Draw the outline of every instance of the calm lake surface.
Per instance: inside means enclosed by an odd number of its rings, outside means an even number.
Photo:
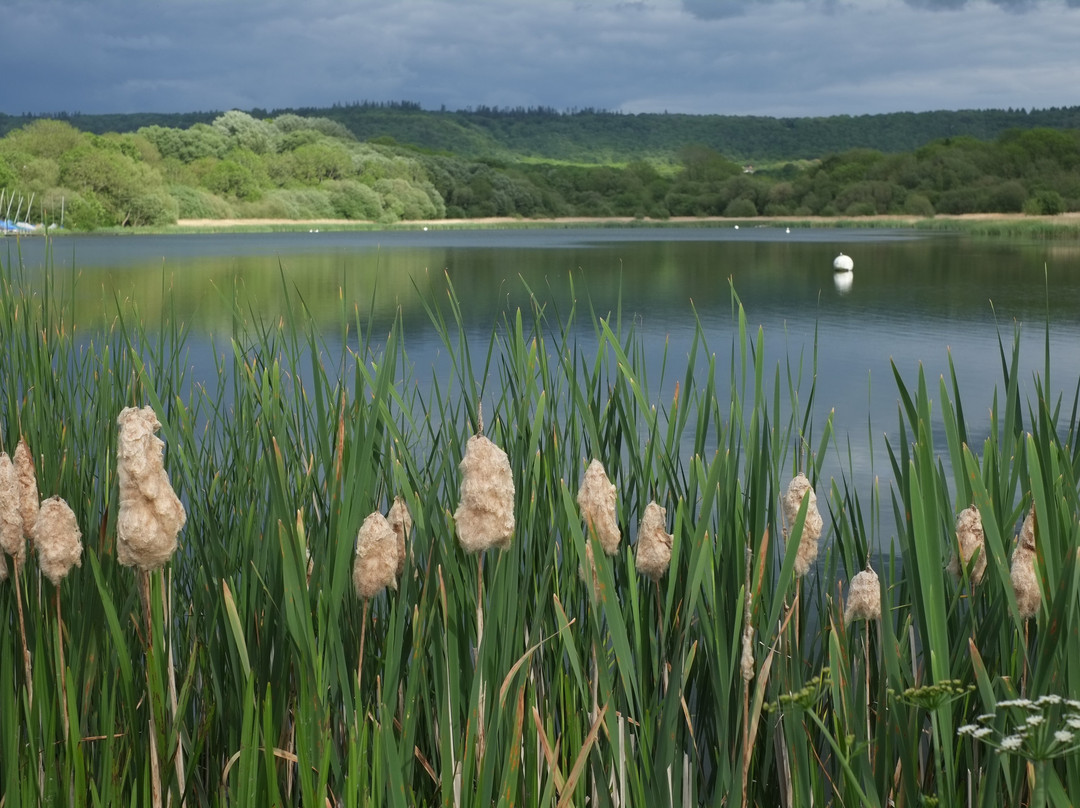
[[[816,333],[819,375],[814,433],[819,435],[829,410],[835,410],[835,469],[846,468],[849,440],[855,476],[891,476],[882,436],[896,434],[898,395],[889,362],[894,361],[911,387],[922,364],[934,396],[952,353],[972,440],[987,426],[994,388],[1003,387],[998,334],[1010,350],[1015,326],[1022,330],[1022,395],[1031,395],[1033,375],[1042,374],[1045,325],[1049,316],[1052,363],[1051,387],[1070,398],[1080,376],[1080,243],[978,240],[963,236],[879,230],[806,230],[771,227],[734,229],[725,225],[717,228],[663,228],[455,230],[146,236],[95,236],[21,240],[21,260],[29,278],[51,266],[57,278],[75,279],[77,317],[84,323],[104,322],[102,311],[115,311],[114,295],[134,300],[147,323],[156,322],[164,290],[179,317],[190,324],[193,374],[211,370],[211,346],[227,346],[233,288],[243,288],[255,311],[275,320],[283,305],[282,277],[300,291],[318,323],[333,335],[344,297],[350,311],[374,312],[377,333],[385,333],[398,305],[405,318],[406,349],[420,379],[438,359],[438,348],[418,290],[440,294],[448,276],[458,291],[470,336],[484,345],[502,314],[529,305],[529,288],[553,310],[567,311],[575,294],[584,344],[593,344],[587,301],[600,313],[614,312],[621,300],[623,319],[646,337],[658,367],[649,371],[650,395],[668,402],[683,372],[696,312],[705,328],[710,349],[725,367],[717,376],[727,384],[726,363],[737,335],[730,285],[743,301],[751,328],[764,327],[767,369],[802,356],[807,376]],[[856,262],[849,286],[838,282],[831,261],[842,250]],[[658,364],[666,343],[669,355],[667,378],[660,382]],[[6,261],[18,264],[9,239]]]

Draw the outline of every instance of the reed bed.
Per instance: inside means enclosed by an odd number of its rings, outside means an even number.
[[[0,450],[28,447],[40,497],[64,501],[67,576],[51,575],[32,551],[18,567],[16,539],[4,540],[9,579],[0,585],[0,805],[550,806],[1067,805],[1080,790],[1080,652],[1078,604],[1078,401],[1049,398],[1048,360],[1029,397],[1021,395],[1018,349],[1000,341],[1002,380],[987,437],[971,442],[955,377],[906,382],[898,368],[899,435],[885,446],[892,483],[820,475],[826,454],[843,454],[829,420],[815,424],[814,359],[765,368],[762,331],[753,332],[733,289],[737,337],[716,354],[699,326],[687,356],[665,356],[659,378],[647,377],[643,340],[617,310],[600,315],[579,289],[569,310],[508,311],[481,348],[467,338],[457,293],[424,300],[448,361],[440,370],[413,367],[400,321],[376,335],[363,312],[342,309],[336,349],[311,325],[298,296],[272,324],[252,319],[238,296],[231,335],[210,381],[188,377],[184,326],[167,315],[151,326],[120,300],[108,330],[85,334],[70,313],[74,286],[32,283],[18,263],[0,268]],[[168,490],[159,528],[167,547],[135,572],[118,536],[135,476],[118,468],[119,416],[129,407],[160,427],[164,463],[145,478]],[[956,517],[973,506],[981,518],[982,546],[960,543]],[[595,460],[602,510],[583,514],[579,487]],[[497,524],[484,548],[469,545],[466,523],[486,514]],[[490,483],[464,462],[482,431],[490,462]],[[1040,597],[1014,587],[1017,552]],[[801,475],[817,494],[784,499],[790,480]],[[882,496],[890,499],[896,522],[883,525]],[[934,423],[944,423],[945,446],[934,445]],[[159,457],[153,427],[142,434]],[[646,532],[646,569],[636,552]]]

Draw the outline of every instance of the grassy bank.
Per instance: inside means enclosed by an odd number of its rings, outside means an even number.
[[[642,341],[622,312],[596,312],[580,289],[571,309],[508,311],[481,350],[465,339],[459,292],[424,300],[447,357],[439,370],[412,366],[401,325],[373,334],[365,312],[342,310],[332,349],[293,295],[279,319],[252,322],[237,295],[232,330],[213,380],[188,377],[184,325],[167,314],[151,325],[119,302],[108,331],[89,334],[71,316],[71,302],[49,285],[32,292],[20,266],[0,271],[0,436],[9,455],[21,436],[32,449],[40,495],[64,497],[82,531],[83,561],[57,587],[41,575],[35,554],[0,587],[0,780],[4,804],[339,805],[811,805],[1067,805],[1080,788],[1076,743],[1080,692],[1077,401],[1021,400],[1018,381],[1046,369],[1020,367],[1017,347],[1002,346],[1002,383],[993,402],[962,402],[955,380],[897,379],[901,419],[898,442],[878,448],[896,482],[820,476],[826,453],[845,452],[830,423],[814,423],[814,358],[765,367],[763,332],[751,332],[733,289],[739,335],[732,345],[708,345],[700,327],[686,356],[667,356],[661,378],[646,376]],[[118,562],[117,416],[125,407],[147,405],[160,418],[168,477],[188,510],[177,553],[146,578]],[[470,556],[459,544],[460,461],[479,424],[510,461],[515,528],[507,548]],[[357,533],[369,512],[385,513],[400,495],[414,522],[396,586],[362,600],[352,586]],[[578,485],[594,457],[613,481],[620,542],[611,556],[578,510]],[[652,500],[666,509],[663,528],[673,536],[670,566],[657,583],[637,571],[638,526]],[[1010,565],[1019,524],[1033,511],[1037,604],[1028,615],[1030,589],[1015,590]],[[980,513],[986,542],[957,576],[945,570],[956,545],[956,514],[974,503]],[[802,574],[815,525],[808,497],[789,514],[780,505],[789,481],[800,471],[814,484],[824,525],[819,558]],[[846,620],[849,582],[870,564],[879,576],[880,617]],[[972,406],[991,408],[990,438],[968,446],[964,412]],[[596,335],[587,348],[571,336],[579,322]],[[882,496],[893,501],[896,524],[881,524]],[[944,422],[945,445],[934,445],[933,418]]]

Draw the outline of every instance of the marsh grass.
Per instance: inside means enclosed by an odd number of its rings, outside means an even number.
[[[1003,385],[990,403],[991,430],[981,446],[970,445],[955,373],[940,380],[936,396],[921,373],[909,384],[896,369],[900,432],[884,449],[893,482],[820,476],[827,453],[843,454],[830,420],[816,425],[815,357],[765,368],[763,331],[753,331],[733,289],[736,338],[718,354],[698,324],[686,356],[663,356],[659,378],[647,377],[643,339],[619,310],[595,312],[584,289],[574,288],[569,310],[509,310],[484,341],[467,340],[459,291],[423,300],[448,361],[435,370],[412,366],[400,318],[386,333],[372,333],[368,313],[343,307],[333,343],[311,325],[301,298],[292,293],[280,318],[267,323],[235,298],[232,336],[208,382],[188,377],[184,326],[166,313],[151,327],[120,300],[108,329],[85,334],[53,283],[32,284],[19,263],[0,270],[0,401],[4,449],[23,436],[34,451],[41,496],[64,496],[84,533],[85,561],[58,586],[59,610],[31,558],[20,577],[33,682],[23,670],[15,587],[0,585],[0,782],[4,804],[148,805],[158,776],[168,805],[679,805],[1017,805],[1033,796],[1061,806],[1080,791],[1080,761],[1069,755],[1030,767],[956,732],[1005,698],[1080,693],[1077,578],[1080,389],[1070,400],[1050,399],[1046,368],[1029,399],[1021,397],[1018,342],[1000,345]],[[149,405],[159,414],[169,476],[188,513],[178,552],[145,592],[116,558],[116,416],[124,407]],[[508,455],[514,477],[516,528],[507,548],[472,557],[457,542],[454,521],[463,454],[483,410],[484,433]],[[395,590],[361,603],[351,587],[356,534],[366,514],[385,511],[402,495],[413,520],[411,552]],[[617,489],[617,521],[627,538],[610,557],[585,527],[575,496],[590,459],[600,459]],[[1042,606],[1034,620],[1021,620],[1008,573],[1019,520],[1035,505]],[[825,523],[821,555],[811,573],[796,581],[795,566],[808,503],[785,525],[780,496],[799,470],[815,485]],[[946,572],[957,512],[973,503],[983,516],[988,568],[979,588]],[[673,542],[670,568],[657,583],[635,570],[633,529],[652,500],[664,508]],[[882,618],[845,625],[843,591],[872,558],[881,579]],[[892,499],[895,524],[882,524],[882,495]],[[946,446],[933,445],[935,418],[945,425]],[[596,579],[578,576],[590,548]]]

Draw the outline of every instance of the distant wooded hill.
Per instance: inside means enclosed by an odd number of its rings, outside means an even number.
[[[621,133],[621,146],[615,143],[616,122],[638,122],[639,116],[523,112],[516,128],[512,113],[433,114],[394,106],[355,116],[372,127],[361,135],[339,118],[279,112],[261,118],[235,109],[186,127],[149,124],[132,131],[93,133],[75,128],[84,118],[26,120],[0,138],[0,205],[4,227],[51,226],[87,230],[116,226],[163,226],[184,219],[337,219],[391,222],[402,220],[506,216],[525,218],[626,216],[655,219],[689,216],[862,216],[878,214],[933,215],[985,212],[1051,214],[1080,210],[1080,128],[1010,127],[989,140],[962,133],[940,137],[905,152],[853,146],[822,154],[818,159],[730,157],[671,124],[670,143],[655,159],[631,159],[632,148],[643,154],[645,139]],[[101,125],[147,123],[146,117],[100,120]],[[587,137],[589,122],[596,126],[596,135]],[[417,142],[440,143],[438,150]]]
[[[380,103],[363,102],[329,107],[247,111],[256,118],[270,118],[288,114],[329,119],[343,124],[358,140],[400,144],[465,157],[515,161],[523,158],[613,165],[639,160],[674,163],[680,150],[691,145],[706,146],[734,161],[767,162],[814,159],[858,147],[893,153],[912,151],[932,141],[948,137],[965,136],[992,141],[1007,131],[1039,128],[1080,129],[1080,106],[1036,110],[1004,109],[890,113],[876,115],[781,118],[754,116],[663,114],[624,114],[591,109],[563,111],[545,108],[481,108],[453,111],[430,111],[408,102]],[[92,115],[63,113],[39,117],[63,119],[79,130],[97,134],[133,132],[149,126],[186,129],[197,123],[210,124],[222,113],[214,111],[168,114],[149,113]],[[33,120],[35,116],[0,115],[0,136]]]

